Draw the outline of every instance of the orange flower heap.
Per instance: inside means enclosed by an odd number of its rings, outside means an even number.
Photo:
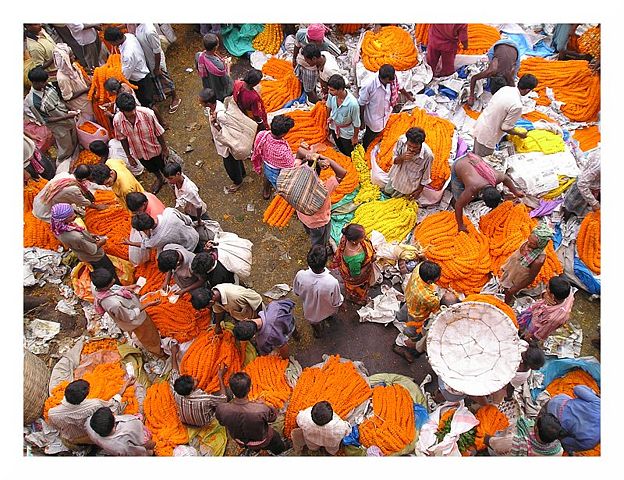
[[[588,213],[581,223],[577,238],[577,249],[579,257],[588,268],[594,273],[599,275],[601,270],[601,218],[600,211]]]
[[[512,201],[505,201],[480,219],[480,230],[489,239],[490,247],[490,255],[492,259],[492,272],[498,276],[502,275],[501,267],[507,260],[527,239],[538,222],[534,219],[530,218],[528,208],[522,203],[514,205]],[[551,240],[545,250],[546,260],[531,287],[537,286],[540,282],[548,282],[552,276],[560,274],[563,270],[555,252]]]
[[[426,45],[428,44],[428,39],[430,24],[415,24],[415,37],[419,44]]]
[[[284,137],[295,154],[303,140],[309,145],[323,142],[327,136],[327,110],[324,102],[318,101],[311,110],[296,110],[285,114],[294,120],[295,124],[293,128]]]
[[[36,247],[56,251],[61,244],[54,236],[52,232],[49,224],[38,219],[32,214],[33,203],[35,197],[47,183],[47,180],[41,178],[37,181],[30,179],[24,189],[24,224],[23,243],[24,247]]]
[[[100,163],[100,157],[89,150],[83,149],[80,153],[74,164],[74,168],[81,165],[94,165]],[[88,124],[83,124],[86,125]]]
[[[256,35],[252,43],[253,49],[272,55],[276,54],[279,50],[283,39],[283,35],[281,25],[277,24],[265,24],[263,31]]]
[[[198,381],[198,387],[208,393],[219,391],[219,384],[217,375],[220,364],[226,364],[228,369],[224,376],[224,382],[227,386],[231,375],[241,370],[245,355],[245,341],[238,347],[232,333],[225,329],[221,335],[216,335],[213,329],[201,333],[191,345],[184,356],[180,368],[180,374],[189,375]]]
[[[301,84],[299,80],[295,75],[291,62],[273,57],[266,62],[262,68],[263,74],[271,77],[275,80],[265,79],[260,82],[260,94],[265,106],[267,112],[273,112],[279,110],[288,102],[301,96]]]
[[[562,113],[572,121],[581,122],[589,122],[596,121],[600,106],[600,76],[593,73],[587,61],[583,60],[561,61],[552,61],[537,57],[529,57],[521,62],[518,77],[530,73],[537,77],[539,83],[535,90],[539,95],[537,105],[550,105],[551,101],[546,94],[546,88],[551,88],[557,101],[563,102],[561,109]]]
[[[491,267],[491,261],[489,253],[489,243],[487,237],[477,231],[470,221],[464,216],[464,222],[469,233],[459,232],[453,211],[444,211],[427,216],[414,230],[415,237],[425,249],[427,258],[439,264],[442,270],[440,279],[437,283],[441,286],[446,288],[450,287],[457,291],[465,294],[478,293],[488,280]]]
[[[414,43],[414,41],[409,32],[397,26],[386,26],[381,28],[378,32],[367,31],[364,36],[361,48],[361,57],[365,68],[370,71],[377,72],[382,65],[389,64],[399,71],[409,70],[418,64],[418,55]]]
[[[101,339],[97,339],[88,341],[84,343],[81,353],[81,355],[86,355],[100,351],[118,351],[117,346],[117,340],[110,338],[105,338]]]
[[[459,49],[457,53],[461,55],[480,55],[484,54],[501,38],[500,33],[496,28],[485,24],[468,24],[467,28],[468,38],[468,49],[464,49],[461,43],[459,45]]]
[[[379,446],[385,456],[399,452],[415,439],[415,427],[413,401],[408,391],[400,384],[385,386],[376,386],[372,391],[373,411],[374,415],[359,426],[360,442],[367,448],[373,445]]]
[[[295,209],[280,195],[275,195],[273,199],[265,211],[263,217],[263,222],[271,226],[282,227],[286,227],[294,213]]]
[[[292,389],[286,380],[285,371],[288,365],[289,361],[274,355],[256,357],[244,370],[251,378],[252,386],[248,396],[251,401],[259,400],[280,410],[291,395]]]
[[[484,439],[486,435],[493,436],[498,431],[506,429],[509,425],[509,422],[506,416],[495,406],[490,404],[479,408],[475,415],[479,423],[476,428],[475,447],[478,450],[483,450],[487,447],[484,443]]]
[[[332,205],[333,204],[338,202],[346,195],[353,192],[359,185],[359,175],[353,164],[351,158],[344,155],[340,152],[330,147],[329,147],[320,152],[324,156],[330,158],[343,167],[347,172],[345,176],[334,191],[330,195]],[[321,171],[320,177],[323,181],[334,175],[332,168],[328,168]]]
[[[97,190],[95,193],[95,203],[107,205],[106,209],[101,211],[93,209],[87,209],[84,219],[86,227],[92,234],[101,235],[105,235],[109,238],[103,247],[106,253],[123,259],[128,260],[128,246],[121,242],[124,237],[128,237],[131,229],[131,220],[130,213],[121,205],[112,191],[104,190]]]
[[[579,142],[579,146],[581,150],[586,151],[593,149],[597,146],[601,139],[601,134],[599,130],[598,126],[591,126],[589,127],[583,128],[575,130],[573,134],[573,138]]]
[[[181,422],[179,416],[176,403],[171,392],[171,389],[168,383],[163,381],[152,385],[147,389],[146,396],[144,402],[145,424],[152,434],[152,439],[156,444],[154,451],[157,456],[172,456],[174,448],[178,445],[188,443],[189,439],[187,430]]]
[[[596,394],[600,394],[600,389],[597,383],[591,375],[582,369],[572,369],[564,375],[552,381],[546,388],[551,397],[560,394],[565,394],[573,398],[577,398],[573,390],[575,386],[581,385],[585,385],[592,389]]]
[[[344,419],[352,410],[369,398],[372,392],[370,387],[351,361],[340,362],[340,355],[332,355],[322,367],[309,367],[304,369],[295,387],[285,415],[284,435],[289,438],[293,429],[296,425],[296,417],[299,412],[308,408],[320,401],[328,401],[337,415]]]
[[[503,301],[493,295],[483,294],[472,294],[467,296],[463,301],[466,302],[471,301],[488,303],[498,308],[504,312],[513,322],[518,329],[518,324],[516,315],[512,308]]]

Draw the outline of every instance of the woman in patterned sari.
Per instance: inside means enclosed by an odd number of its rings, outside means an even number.
[[[365,305],[368,299],[368,293],[371,279],[373,275],[373,263],[375,259],[375,253],[372,245],[369,239],[367,239],[364,227],[358,224],[349,224],[342,229],[343,234],[332,264],[332,268],[338,268],[344,282],[346,299],[359,305]]]

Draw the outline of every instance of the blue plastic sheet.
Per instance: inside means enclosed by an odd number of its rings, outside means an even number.
[[[545,365],[538,371],[544,375],[544,378],[542,387],[531,389],[531,395],[534,401],[542,391],[554,380],[563,376],[572,369],[580,368],[592,376],[599,386],[601,381],[600,368],[600,363],[593,357],[585,357],[576,359],[566,358],[559,359],[552,357],[547,357]]]
[[[522,118],[521,118],[516,122],[515,126],[519,127],[524,128],[528,131],[534,130],[535,128],[532,122]]]
[[[601,284],[600,280],[596,278],[586,265],[581,261],[579,257],[575,255],[574,262],[574,273],[583,283],[590,294],[594,294],[599,295],[601,290]]]
[[[306,102],[307,101],[307,97],[305,92],[303,92],[301,96],[295,99],[289,101],[281,108],[288,108],[292,106],[293,104],[298,103],[302,104]]]
[[[450,89],[450,88],[443,86],[440,85],[438,89],[439,94],[440,94],[444,95],[452,100],[456,99],[458,95],[459,94],[455,91]]]
[[[414,411],[416,430],[420,430],[427,421],[429,417],[429,414],[426,407],[420,404],[416,403],[414,405]]]
[[[525,55],[529,56],[548,57],[554,54],[554,49],[544,44],[542,39],[533,46],[529,44],[524,34],[516,34],[506,33],[507,37],[513,41],[518,49],[520,58]]]
[[[360,441],[359,440],[359,430],[357,425],[356,425],[352,427],[352,430],[350,434],[344,437],[342,441],[345,446],[351,446],[360,447],[361,445]]]

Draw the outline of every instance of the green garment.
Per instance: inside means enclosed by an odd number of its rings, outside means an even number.
[[[264,28],[264,24],[244,24],[240,25],[227,25],[222,27],[221,32],[224,46],[231,55],[238,57],[255,51],[252,45],[252,41],[258,34],[262,32]]]
[[[343,258],[349,269],[350,273],[352,277],[356,277],[360,275],[361,271],[361,267],[363,262],[365,258],[366,253],[364,251],[352,256],[344,256]]]

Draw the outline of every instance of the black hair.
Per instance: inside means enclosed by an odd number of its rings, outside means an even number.
[[[420,265],[418,273],[422,280],[428,283],[432,283],[439,279],[441,272],[441,267],[437,263],[430,261],[423,261]]]
[[[106,437],[111,434],[115,424],[115,418],[113,413],[109,407],[99,407],[93,414],[90,419],[90,425],[93,430],[102,437]]]
[[[204,101],[203,102],[212,104],[216,103],[217,99],[215,92],[212,89],[208,88],[204,88],[204,89],[200,91],[199,96],[200,100]]]
[[[187,375],[183,375],[175,380],[174,385],[174,389],[176,393],[182,396],[187,396],[193,392],[194,388],[194,380],[191,376]]]
[[[87,179],[90,178],[91,174],[91,169],[90,165],[86,165],[82,164],[84,165],[79,165],[74,171],[74,175],[76,179],[81,180]]]
[[[229,381],[229,385],[232,392],[236,398],[243,398],[249,393],[251,386],[251,377],[247,373],[243,372],[237,372],[230,377]]]
[[[243,80],[247,85],[251,87],[255,87],[261,81],[262,77],[263,76],[261,71],[256,69],[251,69],[245,73]]]
[[[203,44],[206,51],[211,51],[219,44],[219,40],[218,36],[212,33],[208,33],[203,36]]]
[[[32,25],[37,25],[35,24],[24,24],[24,36],[33,40],[37,41],[39,39],[38,38],[37,34],[33,33],[34,32],[29,31],[28,27]],[[42,27],[41,27],[42,29],[44,28]]]
[[[532,90],[537,87],[538,83],[538,79],[533,75],[531,74],[524,74],[519,80],[517,86],[520,89],[525,89]]]
[[[137,105],[135,100],[133,96],[129,93],[122,93],[117,96],[115,103],[118,109],[123,112],[129,112],[135,110]]]
[[[145,231],[154,228],[155,224],[154,219],[145,212],[141,212],[136,214],[132,217],[131,224],[134,229],[138,231]]]
[[[101,140],[95,140],[89,144],[89,150],[93,153],[100,156],[107,157],[109,153],[109,148],[106,142],[105,142]]]
[[[333,410],[331,404],[327,401],[320,401],[315,404],[312,408],[311,413],[311,417],[313,421],[316,425],[321,426],[325,425],[331,421],[333,417]]]
[[[489,79],[489,83],[490,93],[493,95],[499,90],[504,87],[507,86],[507,82],[505,78],[501,75],[495,75]]]
[[[137,212],[144,204],[148,202],[148,200],[145,194],[141,192],[132,192],[127,194],[125,198],[128,209],[132,212]]]
[[[380,67],[378,74],[380,78],[382,78],[390,80],[394,80],[395,78],[395,70],[393,66],[389,64],[385,64]]]
[[[567,436],[567,432],[563,428],[557,417],[553,414],[540,412],[536,420],[538,435],[540,439],[543,443],[550,443],[558,439],[561,439]]]
[[[165,166],[163,170],[164,176],[167,177],[171,177],[177,175],[178,173],[182,173],[182,170],[181,165],[176,162],[170,162],[165,165]]]
[[[503,199],[501,194],[494,186],[488,186],[481,190],[481,195],[484,202],[486,206],[493,209],[497,207],[501,203]]]
[[[212,291],[203,287],[195,289],[190,292],[191,296],[191,303],[194,309],[199,310],[207,307],[212,300],[213,295]]]
[[[91,180],[95,183],[99,185],[103,185],[107,181],[111,174],[111,169],[107,165],[103,164],[97,164],[92,166],[91,171]]]
[[[113,279],[113,274],[107,269],[102,268],[98,268],[90,273],[90,277],[91,281],[95,286],[96,288],[100,289],[105,287],[109,285]]]
[[[420,144],[424,143],[426,137],[426,133],[422,128],[418,127],[413,127],[408,129],[405,134],[408,141],[415,144]]]
[[[327,251],[325,247],[321,245],[314,245],[309,251],[307,255],[307,262],[309,266],[313,272],[319,274],[323,272],[325,268],[327,260]]]
[[[38,66],[28,71],[28,79],[32,82],[45,82],[49,77],[48,73],[40,66]]]
[[[213,256],[208,252],[203,251],[195,255],[195,256],[191,263],[191,269],[193,273],[201,275],[206,276],[210,270],[214,267],[215,261]]]
[[[233,334],[236,339],[242,341],[246,341],[251,339],[257,332],[258,328],[255,322],[247,320],[243,321],[237,321],[233,329]]]
[[[158,268],[161,272],[165,273],[173,270],[176,268],[179,261],[179,253],[175,250],[163,250],[157,257]]]
[[[549,289],[553,295],[557,300],[562,301],[566,299],[569,295],[571,290],[570,282],[561,276],[554,276],[549,281]]]
[[[109,42],[116,42],[124,38],[124,35],[119,28],[115,27],[109,27],[105,29],[104,34],[104,39]]]
[[[301,51],[302,54],[304,58],[308,59],[309,58],[320,58],[321,56],[321,52],[317,44],[309,43],[303,47]]]
[[[346,84],[344,79],[341,75],[337,74],[333,74],[328,80],[328,86],[336,90],[343,90],[346,88]]]
[[[543,351],[538,345],[534,344],[530,344],[526,351],[522,355],[523,363],[528,367],[533,370],[538,370],[544,366],[545,362],[545,356]]]
[[[121,82],[117,79],[113,77],[107,79],[104,83],[104,88],[109,92],[117,92],[121,86]]]
[[[273,118],[271,125],[271,130],[272,134],[278,137],[284,135],[290,131],[294,126],[295,122],[291,117],[284,115],[278,115]]]
[[[363,226],[359,224],[352,223],[345,226],[342,230],[342,234],[350,241],[356,241],[366,236],[365,230]]]
[[[66,400],[71,404],[75,405],[79,405],[87,396],[90,389],[90,384],[86,380],[80,379],[72,382],[68,384],[65,390],[64,395]]]

